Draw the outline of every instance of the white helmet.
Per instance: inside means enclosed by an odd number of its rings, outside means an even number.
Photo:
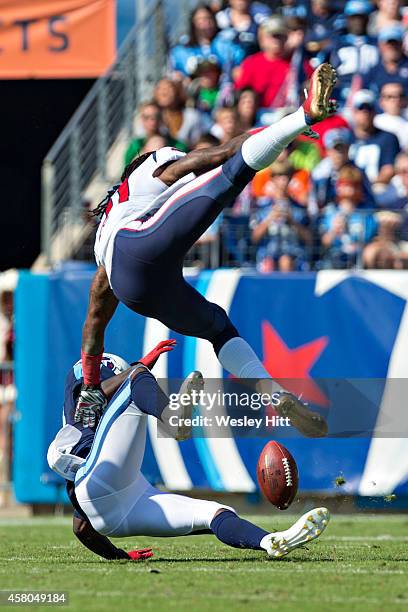
[[[129,364],[122,358],[116,355],[108,353],[103,353],[102,361],[102,365],[106,366],[114,372],[114,374],[119,374],[124,371],[130,368],[130,364]]]

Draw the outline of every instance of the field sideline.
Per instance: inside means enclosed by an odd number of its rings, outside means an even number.
[[[133,538],[125,540],[115,540],[115,544],[127,549],[148,546],[154,547],[155,557],[149,561],[137,563],[103,561],[85,550],[74,538],[70,529],[70,519],[43,518],[0,520],[0,589],[12,589],[69,591],[70,605],[58,608],[76,611],[169,610],[209,611],[228,610],[263,610],[298,611],[359,610],[369,611],[402,610],[408,606],[407,578],[408,572],[408,515],[349,515],[334,517],[320,541],[310,545],[309,550],[298,550],[282,561],[270,561],[264,554],[253,551],[242,551],[224,546],[213,537],[209,536],[164,539],[156,538]],[[248,518],[266,529],[287,527],[293,515],[274,515],[270,518],[252,516]]]

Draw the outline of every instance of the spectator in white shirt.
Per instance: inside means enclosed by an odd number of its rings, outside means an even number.
[[[397,82],[390,82],[383,85],[381,89],[380,100],[380,107],[384,112],[377,115],[374,119],[374,125],[379,129],[393,133],[398,138],[401,149],[408,147],[408,122],[404,115],[406,104],[406,99],[402,84]]]

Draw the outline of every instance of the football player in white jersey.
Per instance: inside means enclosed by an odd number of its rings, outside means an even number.
[[[335,110],[335,104],[330,98],[336,79],[336,72],[330,64],[322,64],[313,72],[308,96],[301,107],[275,124],[255,133],[241,135],[225,145],[185,154],[168,147],[143,155],[135,160],[125,169],[121,183],[95,211],[101,218],[95,244],[95,255],[99,266],[92,284],[87,318],[83,329],[82,354],[84,381],[77,406],[76,419],[85,423],[94,421],[96,413],[103,411],[106,402],[99,385],[99,366],[103,350],[105,329],[120,301],[139,314],[157,319],[175,332],[209,340],[223,368],[238,378],[258,379],[257,390],[274,394],[279,389],[253,350],[239,334],[224,310],[216,304],[209,302],[184,280],[182,270],[184,256],[226,206],[230,205],[258,171],[269,166],[292,140]],[[327,435],[327,425],[322,416],[311,411],[294,395],[282,391],[276,411],[282,416],[289,417],[293,426],[306,436],[320,437]]]
[[[168,537],[202,533],[214,534],[221,542],[230,546],[265,551],[271,558],[279,558],[319,536],[328,524],[329,514],[326,508],[312,509],[285,531],[270,533],[239,517],[231,507],[211,501],[163,492],[152,486],[141,473],[146,439],[147,419],[152,417],[166,423],[168,419],[169,399],[159,386],[150,371],[159,355],[166,350],[171,350],[174,344],[164,341],[131,368],[121,357],[104,353],[100,369],[103,392],[109,403],[96,429],[74,422],[74,405],[83,374],[83,363],[79,360],[70,371],[66,379],[64,408],[65,424],[49,447],[47,458],[50,467],[67,481],[67,491],[74,509],[73,530],[78,539],[89,549],[103,558],[137,560],[152,556],[151,549],[126,551],[115,546],[108,538],[136,536],[140,535]],[[177,438],[191,436],[191,428],[183,429],[182,420],[191,417],[192,404],[187,401],[194,391],[202,390],[203,380],[199,372],[193,372],[184,382],[179,392],[184,396],[177,416],[181,427],[176,426],[174,433]]]

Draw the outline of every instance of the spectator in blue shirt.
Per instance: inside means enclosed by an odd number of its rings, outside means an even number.
[[[312,188],[310,200],[311,212],[316,212],[320,209],[324,208],[327,204],[335,202],[336,198],[336,184],[339,174],[344,167],[354,165],[349,158],[349,150],[353,136],[350,130],[346,128],[336,128],[326,132],[323,137],[323,143],[326,149],[327,155],[316,167],[312,172]],[[363,191],[362,198],[360,206],[367,208],[375,208],[376,204],[371,185],[367,176],[364,171],[361,171]]]
[[[395,175],[385,191],[378,194],[378,203],[383,208],[399,212],[402,216],[402,220],[401,237],[404,241],[408,241],[408,153],[402,152],[397,157],[395,163]]]
[[[331,62],[337,70],[338,78],[338,90],[335,97],[338,97],[340,104],[344,104],[348,97],[352,87],[352,83],[354,75],[364,75],[378,62],[379,54],[375,38],[371,37],[367,34],[367,28],[369,15],[373,7],[371,3],[366,0],[349,0],[346,5],[344,13],[347,17],[347,32],[339,37],[335,44],[331,57]]]
[[[343,26],[344,19],[342,17],[342,6],[338,6],[339,3],[332,0],[310,0],[310,6],[307,15],[310,26],[322,25],[329,29],[334,33],[339,31]]]
[[[221,39],[233,42],[242,48],[246,56],[259,51],[257,36],[259,25],[271,15],[271,10],[265,5],[259,2],[254,2],[250,0],[229,0],[229,6],[224,10],[217,13],[216,18],[218,26],[221,30],[219,36]]]
[[[276,270],[286,272],[307,267],[312,240],[308,216],[305,208],[296,203],[288,194],[288,188],[293,169],[288,162],[276,162],[271,167],[271,196],[258,199],[258,210],[251,219],[252,241],[258,246],[256,255],[257,269],[261,272],[266,273]]]
[[[360,90],[353,97],[353,118],[354,140],[350,148],[350,157],[359,168],[365,171],[369,179],[373,183],[388,184],[394,174],[394,164],[396,156],[400,149],[397,137],[393,134],[376,128],[374,124],[376,101],[374,94],[368,90]]]
[[[213,56],[217,59],[225,75],[229,77],[234,68],[238,66],[242,61],[245,55],[244,50],[237,44],[218,35],[218,29],[214,14],[208,6],[201,4],[192,12],[190,23],[190,35],[181,41],[182,42],[171,49],[169,57],[170,68],[184,77],[189,77],[196,72],[197,64],[200,58],[206,58]]]
[[[403,50],[404,27],[399,24],[394,24],[381,30],[378,37],[380,54],[379,60],[363,78],[363,86],[370,89],[378,95],[384,84],[391,82],[398,82],[402,84],[406,95],[408,95],[408,59]]]
[[[336,186],[336,193],[337,207],[329,206],[323,215],[320,225],[322,244],[325,251],[323,257],[323,266],[333,268],[346,268],[354,266],[358,263],[364,247],[374,236],[377,230],[377,222],[371,213],[359,210],[363,194],[361,173],[356,167],[347,166],[340,171]]]

